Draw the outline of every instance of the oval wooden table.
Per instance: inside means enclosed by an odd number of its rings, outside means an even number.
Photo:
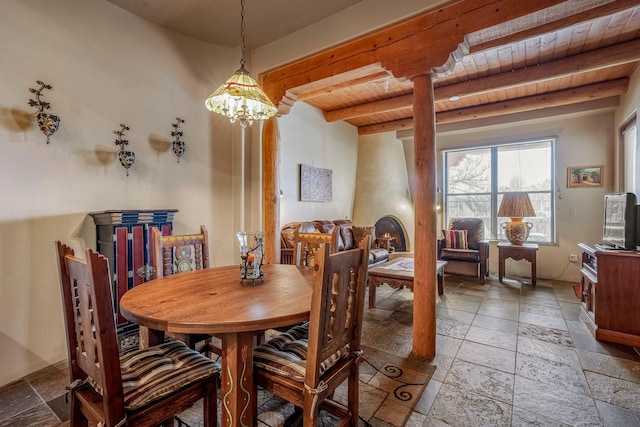
[[[164,332],[216,334],[222,338],[222,392],[222,426],[253,426],[256,422],[252,417],[256,399],[252,396],[253,382],[252,350],[254,334],[268,329],[295,324],[309,319],[313,274],[311,269],[300,269],[293,265],[271,264],[263,266],[264,283],[254,285],[241,284],[239,266],[218,267],[163,277],[137,286],[127,291],[120,300],[120,311],[127,320],[150,329],[146,344],[153,345],[164,341]]]

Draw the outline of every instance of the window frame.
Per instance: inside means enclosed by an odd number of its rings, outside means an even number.
[[[550,240],[534,242],[543,245],[557,245],[556,217],[557,213],[555,209],[557,190],[555,167],[556,162],[555,155],[556,137],[545,137],[535,139],[476,146],[447,149],[442,151],[443,167],[443,213],[444,224],[448,224],[449,218],[449,197],[464,195],[490,195],[490,219],[489,224],[485,224],[485,234],[489,234],[487,240],[506,241],[504,236],[500,237],[497,213],[499,207],[497,202],[505,191],[498,191],[498,150],[502,148],[531,145],[548,142],[550,150],[549,164],[550,168],[550,181],[549,190],[528,190],[527,194],[549,194],[550,206],[549,212],[550,230]],[[490,192],[449,193],[449,186],[448,177],[449,173],[448,158],[448,153],[471,152],[489,149],[490,155]]]
[[[632,192],[638,196],[640,191],[640,176],[637,171],[637,166],[639,162],[640,150],[640,140],[638,137],[638,126],[636,113],[622,124],[619,130],[620,135],[619,144],[619,183],[618,188],[623,192]],[[633,153],[627,153],[627,143],[634,142]],[[627,176],[627,171],[630,169],[629,166],[633,166],[633,176]],[[633,141],[629,141],[626,136],[633,131]],[[630,159],[630,154],[634,155],[635,159]],[[629,182],[630,178],[633,182],[629,188]]]

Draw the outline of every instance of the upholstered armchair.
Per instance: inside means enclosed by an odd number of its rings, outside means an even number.
[[[484,239],[484,223],[482,219],[478,218],[452,218],[449,222],[448,228],[443,231],[443,238],[438,241],[438,260],[448,261],[444,269],[445,273],[479,278],[479,283],[484,285],[486,276],[488,276],[488,266],[489,248],[488,241]]]

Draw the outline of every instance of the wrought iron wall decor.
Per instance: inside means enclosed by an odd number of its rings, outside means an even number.
[[[126,171],[126,175],[129,176],[129,168],[134,164],[135,158],[135,153],[131,151],[125,150],[125,148],[128,144],[128,140],[123,139],[125,130],[130,130],[130,128],[124,124],[120,124],[121,128],[120,130],[114,130],[113,132],[119,137],[115,140],[115,144],[120,147],[118,155],[120,162]]]
[[[173,151],[178,159],[178,163],[180,162],[180,158],[184,153],[186,149],[186,145],[184,141],[180,140],[184,133],[180,129],[180,124],[185,122],[184,120],[178,117],[176,119],[176,123],[172,124],[175,130],[171,132],[171,136],[175,138],[172,144]]]
[[[36,99],[29,99],[29,105],[38,109],[38,112],[36,117],[39,128],[47,136],[46,143],[50,144],[50,136],[57,131],[60,123],[60,118],[56,115],[46,113],[45,110],[50,109],[51,105],[41,99],[43,89],[47,89],[51,90],[52,86],[38,80],[37,84],[41,85],[39,89],[29,88],[31,93],[35,94]]]

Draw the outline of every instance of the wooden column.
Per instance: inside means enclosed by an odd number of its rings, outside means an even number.
[[[276,116],[265,121],[262,131],[262,164],[263,168],[262,172],[263,230],[265,233],[265,242],[264,244],[265,256],[264,262],[268,264],[280,263],[280,234],[279,230],[280,226],[280,208],[279,163],[279,157],[280,137]]]
[[[415,166],[414,174],[415,196],[414,204],[415,212],[415,255],[413,329],[413,353],[418,356],[433,358],[435,354],[436,322],[436,219],[436,179],[435,122],[434,95],[431,74],[422,74],[413,78],[414,88],[413,100],[414,122],[414,144]]]

